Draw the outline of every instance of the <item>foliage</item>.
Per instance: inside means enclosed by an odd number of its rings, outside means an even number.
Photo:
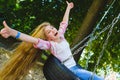
[[[112,24],[112,20],[116,17],[118,16],[119,12],[118,10],[120,9],[120,3],[116,3],[118,2],[116,1],[106,16],[103,21],[97,29],[95,34],[93,35],[95,36],[99,37],[98,38],[94,40],[90,43],[88,45],[83,52],[84,56],[79,62],[81,64],[86,67],[86,62],[88,65],[88,69],[92,71],[93,71],[96,64],[98,60],[98,58],[101,54],[100,53],[102,49],[104,44],[105,44],[105,40],[106,40],[109,29],[105,31],[99,36],[97,36],[103,28],[108,27],[106,26]],[[103,53],[103,55],[100,60],[100,62],[98,66],[98,69],[100,69],[105,71],[104,75],[105,74],[106,74],[108,70],[114,71],[116,72],[120,72],[120,59],[119,61],[120,55],[120,40],[119,42],[120,38],[120,30],[119,26],[120,24],[120,20],[119,18],[117,23],[114,27],[111,35],[108,41],[108,43]],[[111,4],[107,5],[106,6],[106,7],[104,11],[99,13],[101,14],[99,15],[101,15],[99,18],[99,19],[96,24],[97,25],[99,20],[100,20],[102,16],[107,9],[110,5]],[[88,59],[88,63],[87,61]],[[98,71],[100,70],[96,70]]]

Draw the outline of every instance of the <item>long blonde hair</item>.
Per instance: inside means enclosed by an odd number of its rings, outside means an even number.
[[[41,51],[33,47],[33,44],[25,42],[22,42],[15,50],[13,53],[14,53],[10,59],[10,60],[7,61],[7,62],[3,67],[0,72],[0,80],[20,80],[27,74],[29,70],[34,64],[37,58],[40,58],[40,53]],[[34,30],[32,35],[30,35],[37,38],[46,39],[46,37],[44,33],[44,30],[45,26],[50,25],[48,22],[45,22],[40,25]]]

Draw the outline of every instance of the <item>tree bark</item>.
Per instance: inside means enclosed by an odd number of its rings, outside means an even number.
[[[94,0],[88,11],[86,16],[85,19],[84,19],[82,24],[78,31],[77,37],[74,39],[74,43],[70,46],[72,47],[77,44],[77,43],[83,39],[92,32],[92,31],[97,20],[98,15],[99,17],[99,12],[103,10],[108,1],[111,1],[109,0]],[[81,50],[79,53],[80,54],[75,55],[74,57],[76,61],[76,63],[79,59],[82,52]]]

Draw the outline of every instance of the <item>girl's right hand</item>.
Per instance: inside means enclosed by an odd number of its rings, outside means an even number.
[[[4,28],[3,29],[2,28],[0,32],[1,36],[3,36],[5,38],[9,38],[7,37],[11,36],[11,29],[4,20],[3,23]]]
[[[3,25],[4,27],[5,28],[1,29],[0,33],[2,37],[3,36],[5,38],[7,38],[11,36],[12,37],[16,38],[17,40],[16,36],[18,35],[18,31],[9,27],[5,21],[3,21]],[[20,32],[19,37],[20,40],[31,43],[36,44],[38,43],[38,38],[33,37],[26,34]]]

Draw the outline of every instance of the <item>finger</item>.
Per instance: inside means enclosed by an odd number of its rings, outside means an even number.
[[[10,37],[6,34],[2,34],[1,36],[5,38],[6,38]]]
[[[71,3],[72,8],[75,6],[73,5],[75,4]]]
[[[1,33],[5,31],[4,27],[2,30],[1,28]]]
[[[7,21],[3,21],[3,24],[5,28],[8,28],[9,27],[6,22]]]
[[[70,4],[68,3],[70,2],[66,1],[67,4]]]
[[[7,33],[6,29],[2,29],[0,32],[2,34]]]

